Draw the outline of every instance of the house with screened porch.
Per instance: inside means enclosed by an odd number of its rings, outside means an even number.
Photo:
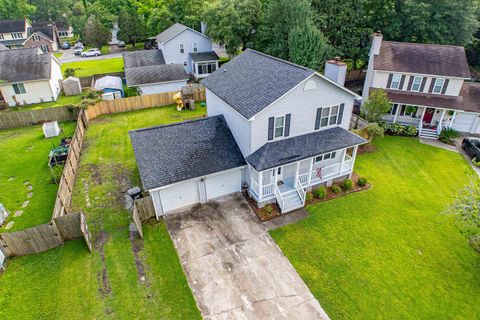
[[[451,128],[464,133],[480,133],[480,84],[469,81],[471,77],[464,48],[459,46],[384,41],[381,33],[375,33],[372,38],[368,68],[363,93],[363,103],[367,100],[371,90],[380,89],[385,91],[392,104],[391,110],[384,118],[387,122],[405,125],[413,125],[417,127],[420,137],[436,139],[443,128]]]

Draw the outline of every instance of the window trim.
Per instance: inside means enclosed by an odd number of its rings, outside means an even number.
[[[45,53],[49,53],[50,51],[49,47],[47,46],[49,45],[43,44],[41,46],[41,50]]]
[[[180,54],[184,54],[185,52],[184,44],[182,43],[180,43],[179,46],[179,50]]]
[[[282,116],[275,116],[274,119],[273,135],[273,139],[277,139],[282,138],[285,136],[285,124],[286,116],[284,115]],[[277,123],[277,119],[282,119],[282,123],[281,126],[278,126]],[[277,129],[280,129],[281,127],[282,131],[281,135],[278,135],[277,137]]]
[[[33,38],[33,41],[40,41],[40,36],[38,34],[34,34],[32,38]]]
[[[441,94],[443,88],[445,84],[445,80],[447,80],[444,78],[436,78],[435,81],[432,91],[432,93],[437,94]],[[439,88],[438,92],[436,92],[437,85],[438,81],[441,81],[441,84]]]
[[[192,45],[192,51],[195,53],[199,52],[198,51],[198,42],[193,42]]]
[[[337,125],[339,113],[340,111],[340,104],[336,105],[333,105],[325,107],[320,107],[322,108],[322,112],[320,116],[320,122],[319,129],[316,130],[318,130],[326,128]],[[332,118],[332,109],[335,107],[337,107],[337,111],[335,117],[335,123],[331,124]],[[328,116],[325,117],[323,114],[324,114],[324,110],[328,110]],[[326,125],[323,125],[323,120],[326,119],[327,119]]]
[[[14,83],[12,85],[15,95],[24,94],[26,94],[26,91],[24,83]],[[17,92],[18,90],[18,94]]]
[[[410,90],[416,92],[420,92],[421,87],[422,83],[424,77],[422,76],[414,76]],[[416,84],[416,79],[420,79],[418,83],[418,89],[414,89],[414,87]]]
[[[314,163],[320,163],[326,160],[328,160],[332,159],[336,157],[336,152],[338,151],[333,151],[331,152],[325,153],[314,157]],[[326,157],[327,156],[329,157]]]
[[[401,90],[400,86],[402,75],[400,74],[393,74],[392,76],[392,80],[390,84],[390,88],[389,89],[397,90]],[[395,80],[398,75],[398,78],[397,85],[398,86],[394,87]]]

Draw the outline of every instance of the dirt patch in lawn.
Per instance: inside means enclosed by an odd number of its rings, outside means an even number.
[[[130,229],[130,233],[129,238],[132,246],[132,250],[134,257],[135,264],[137,272],[138,281],[144,284],[149,287],[149,283],[146,278],[146,269],[143,263],[139,254],[143,249],[143,240],[142,240],[138,238],[139,234],[135,227],[131,225]]]
[[[97,278],[99,285],[99,292],[105,296],[111,293],[111,288],[109,282],[105,259],[104,245],[108,240],[108,235],[105,231],[101,231],[96,238],[96,242],[95,247],[99,252],[101,258],[102,266],[102,270],[97,273]]]
[[[90,180],[94,182],[94,184],[99,185],[103,183],[103,181],[102,174],[101,174],[99,166],[96,164],[86,164],[84,167],[84,168],[88,173],[89,171],[89,176]]]

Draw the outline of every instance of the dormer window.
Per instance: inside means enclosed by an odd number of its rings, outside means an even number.
[[[36,34],[33,35],[33,40],[35,41],[39,41],[40,39],[40,37]]]
[[[414,91],[419,92],[420,90],[421,85],[423,78],[422,76],[415,76],[412,83],[411,91]]]
[[[396,89],[396,90],[400,89],[400,85],[401,79],[402,76],[399,74],[394,74],[392,77],[392,79],[390,87],[392,89]]]
[[[438,78],[434,80],[436,81],[435,82],[433,88],[433,93],[441,93],[443,87],[445,82],[445,79],[443,78]]]

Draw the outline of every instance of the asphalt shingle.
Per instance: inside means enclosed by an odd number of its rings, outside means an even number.
[[[176,124],[142,129],[129,132],[135,155],[143,187],[147,190],[175,183],[242,166],[246,164],[238,146],[224,118],[220,115]]]
[[[0,20],[0,33],[19,32],[25,32],[25,21],[26,20],[23,19],[19,20]]]
[[[51,54],[38,54],[39,48],[28,48],[26,49],[21,49],[0,51],[0,83],[3,82],[10,83],[28,81],[37,80],[50,79],[52,58]]]
[[[163,65],[155,65],[139,67],[129,68],[125,68],[125,74],[127,85],[130,86],[145,84],[149,84],[166,82],[171,81],[188,80],[189,78],[182,64],[165,64]]]
[[[200,82],[227,103],[247,119],[249,119],[267,107],[283,95],[309,77],[315,73],[315,71],[277,58],[272,57],[254,50],[248,49],[245,52],[239,55]]]
[[[162,50],[154,49],[150,50],[144,50],[129,52],[123,52],[122,54],[125,68],[141,67],[146,66],[157,65],[161,65],[165,64],[164,56],[163,55]]]
[[[246,158],[247,162],[254,167],[256,171],[261,171],[298,161],[326,153],[345,148],[366,143],[368,141],[363,138],[340,127],[334,127],[336,128],[328,129],[294,137],[271,142],[266,144]]]
[[[204,52],[190,53],[190,55],[193,61],[195,62],[210,61],[214,61],[219,60],[219,58],[215,51],[208,51]]]
[[[171,26],[156,36],[157,42],[159,43],[163,43],[169,40],[187,29],[188,29],[188,27],[179,23],[176,23]]]

